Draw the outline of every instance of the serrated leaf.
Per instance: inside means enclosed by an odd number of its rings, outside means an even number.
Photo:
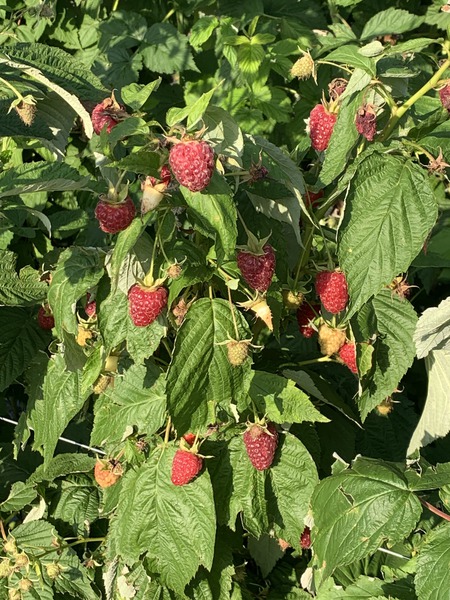
[[[37,496],[37,492],[32,485],[19,481],[13,484],[8,495],[7,499],[0,503],[0,512],[16,512],[21,510],[26,506],[32,503]]]
[[[341,267],[347,276],[350,298],[350,315],[354,314],[365,302],[385,285],[389,284],[398,274],[407,270],[415,256],[419,253],[426,238],[436,219],[437,213],[436,201],[426,173],[418,165],[399,157],[373,152],[359,163],[357,172],[351,183],[346,205],[344,220],[339,233],[340,241],[338,250]]]
[[[76,335],[78,330],[75,309],[76,302],[91,288],[97,284],[103,275],[104,269],[104,258],[96,248],[84,248],[75,246],[65,250],[60,256],[52,277],[48,295],[48,300],[55,319],[55,327],[59,336],[63,339],[63,330]]]
[[[120,344],[126,338],[127,334],[129,321],[127,317],[128,313],[128,300],[126,295],[117,289],[115,293],[111,293],[100,305],[98,312],[99,327],[102,334],[105,346],[107,352]]]
[[[152,93],[158,89],[163,79],[159,78],[145,85],[141,85],[134,83],[129,84],[121,89],[121,95],[124,102],[131,107],[133,111],[138,111],[145,104]]]
[[[300,423],[305,421],[318,422],[330,422],[313,405],[306,394],[296,387],[294,381],[274,374],[255,370],[248,393],[254,403],[260,412],[267,415],[268,419],[280,424],[285,422],[294,423]]]
[[[314,519],[313,544],[319,563],[322,567],[324,578],[332,574],[337,567],[346,566],[371,554],[385,541],[392,543],[402,541],[413,529],[421,514],[421,505],[419,500],[408,488],[407,482],[401,470],[395,464],[364,458],[359,458],[353,463],[352,468],[322,480],[312,496],[312,507]],[[330,511],[330,498],[333,498],[333,509]]]
[[[131,153],[120,160],[114,163],[115,167],[122,170],[128,170],[136,173],[154,176],[155,177],[159,177],[160,159],[160,153],[143,150],[140,151]]]
[[[86,189],[90,189],[89,184],[90,178],[86,176],[81,176],[76,169],[64,163],[57,162],[53,163],[39,162],[31,162],[6,170],[0,174],[0,198],[35,192],[48,191],[65,191]]]
[[[159,346],[162,338],[166,336],[167,332],[167,327],[164,319],[161,315],[149,325],[145,327],[139,327],[134,325],[128,312],[126,317],[127,323],[127,333],[126,337],[127,349],[134,362],[141,365],[146,359],[153,355]]]
[[[83,536],[89,533],[90,524],[99,517],[100,499],[99,489],[94,487],[92,479],[83,476],[81,477],[71,477],[70,480],[63,480],[58,482],[58,495],[52,505],[52,518],[68,523],[77,535]]]
[[[163,425],[166,408],[165,385],[164,377],[156,366],[133,365],[125,373],[123,377],[116,377],[114,387],[108,388],[96,402],[94,425],[91,437],[91,444],[101,446],[105,445],[118,447],[127,429],[131,427],[136,433],[150,435],[157,431]]]
[[[65,476],[69,474],[78,473],[86,473],[93,470],[95,463],[95,459],[83,454],[68,454],[67,453],[57,455],[50,460],[47,465],[40,465],[26,482],[30,484],[45,481],[52,481],[59,477]]]
[[[177,31],[175,27],[168,23],[156,23],[148,29],[144,41],[139,49],[139,53],[142,57],[145,65],[149,70],[158,73],[170,73],[181,72],[188,69],[198,71],[187,43],[187,37]]]
[[[362,380],[362,392],[358,402],[363,421],[371,410],[394,392],[399,382],[414,360],[415,350],[412,337],[417,323],[417,316],[412,306],[408,301],[399,299],[388,290],[384,290],[379,294],[368,304],[362,308],[358,315],[358,321],[367,338],[376,333],[380,336],[375,343],[375,347],[372,356],[372,368]],[[368,330],[366,324],[370,324]]]
[[[156,450],[144,465],[124,476],[113,532],[117,552],[127,561],[136,562],[145,551],[156,566],[159,573],[160,582],[181,593],[202,564],[209,571],[212,567],[216,526],[214,504],[211,483],[207,472],[202,472],[195,480],[184,486],[174,486],[171,481],[171,468],[175,447]],[[179,568],[179,556],[183,556],[183,569]],[[192,538],[196,543],[192,545]]]
[[[415,576],[415,583],[419,600],[440,600],[444,598],[450,588],[450,571],[448,567],[450,559],[450,523],[446,522],[435,529],[429,532],[420,546],[417,562],[417,572]]]
[[[83,406],[88,394],[82,395],[81,390],[81,383],[82,377],[80,372],[67,371],[64,358],[60,353],[53,356],[49,362],[42,389],[42,398],[38,398],[29,416],[35,433],[33,446],[34,450],[42,451],[44,458],[44,468],[48,468],[59,438],[71,420]]]
[[[236,121],[222,108],[215,106],[208,106],[203,116],[203,121],[207,130],[202,138],[212,143],[216,154],[222,154],[226,156],[230,156],[239,161],[243,151],[244,141],[243,135]]]
[[[394,33],[399,34],[407,32],[419,27],[424,22],[424,17],[419,16],[412,14],[407,11],[391,7],[386,10],[377,13],[367,21],[361,35],[361,39],[365,39]]]
[[[12,306],[25,306],[38,304],[46,298],[48,287],[46,282],[40,280],[39,273],[30,266],[24,267],[17,275],[16,268],[16,255],[10,251],[0,250],[0,304]]]
[[[228,405],[232,402],[238,402],[240,398],[245,397],[250,381],[251,364],[249,358],[240,367],[233,367],[228,360],[226,345],[220,345],[235,333],[229,303],[221,299],[202,298],[192,304],[177,335],[172,361],[167,376],[167,394],[169,411],[179,435],[189,430],[194,431],[204,429],[208,423],[208,403]],[[249,339],[249,332],[245,321],[238,311],[235,311],[240,339]]]
[[[190,32],[189,39],[189,43],[197,50],[210,38],[214,31],[219,25],[219,20],[216,16],[206,15],[199,18],[194,24]]]
[[[166,121],[169,127],[182,122],[187,118],[187,129],[189,130],[192,128],[199,122],[207,108],[218,86],[215,87],[203,94],[191,104],[190,104],[183,108],[179,108],[173,107],[168,110],[166,117]]]
[[[428,389],[426,403],[419,421],[411,439],[407,452],[408,456],[416,450],[429,444],[435,440],[446,435],[450,430],[450,401],[448,393],[450,382],[450,352],[443,350],[434,350],[426,356],[425,363],[428,374]]]
[[[417,357],[420,359],[425,357],[433,350],[444,350],[448,352],[450,349],[450,298],[446,298],[436,307],[426,309],[419,318],[414,335],[414,340],[417,352]]]
[[[188,212],[196,228],[202,234],[215,240],[216,249],[218,260],[221,264],[227,258],[234,257],[236,249],[237,228],[236,223],[237,217],[235,205],[232,198],[231,191],[227,183],[216,174],[203,192],[191,192],[183,186],[180,188],[189,208]]]
[[[48,345],[50,339],[49,332],[40,329],[34,316],[27,309],[16,307],[0,307],[0,391],[6,389],[26,368],[37,353]]]
[[[328,54],[326,60],[348,65],[352,67],[361,69],[367,73],[372,77],[375,77],[376,67],[374,60],[372,58],[363,56],[359,51],[358,45],[348,44],[335,50]]]

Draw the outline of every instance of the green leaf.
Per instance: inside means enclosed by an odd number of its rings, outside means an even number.
[[[280,424],[285,422],[294,423],[300,423],[305,421],[318,422],[330,422],[313,405],[306,394],[295,386],[295,382],[280,376],[270,373],[255,370],[249,390],[249,395],[261,413],[267,415],[268,419]]]
[[[187,37],[176,30],[174,26],[168,23],[156,23],[149,28],[146,34],[145,39],[139,49],[139,53],[142,57],[145,65],[149,70],[158,73],[169,73],[182,72],[188,69],[198,71],[187,43]]]
[[[16,512],[21,510],[26,506],[32,503],[37,496],[37,491],[27,483],[19,481],[13,484],[8,495],[7,499],[0,503],[0,512]]]
[[[75,304],[87,291],[98,283],[104,272],[104,258],[96,248],[84,248],[74,246],[61,253],[56,268],[53,273],[48,295],[48,300],[55,319],[55,327],[58,333],[62,339],[64,330],[75,335],[77,331],[77,321],[75,313]]]
[[[446,298],[436,307],[429,308],[425,310],[419,319],[414,336],[414,341],[416,346],[418,359],[424,358],[433,350],[450,350],[450,298]]]
[[[46,298],[47,294],[48,286],[46,282],[40,280],[39,273],[30,266],[24,267],[17,275],[16,268],[16,255],[12,252],[4,250],[0,250],[0,304],[12,306],[26,306],[38,304]]]
[[[114,291],[99,305],[98,314],[99,327],[105,344],[105,348],[108,353],[126,339],[129,324],[133,324],[128,319],[128,300],[126,295],[119,290]]]
[[[213,562],[214,544],[216,527],[213,497],[210,479],[207,472],[202,472],[195,480],[184,486],[175,486],[171,481],[171,468],[175,447],[155,450],[146,463],[139,468],[129,472],[124,478],[116,518],[113,525],[113,533],[116,550],[126,561],[133,562],[139,560],[143,552],[147,552],[159,575],[160,582],[181,593],[202,564],[209,571]],[[183,568],[180,569],[180,557],[183,557]]]
[[[240,70],[245,74],[252,75],[256,74],[260,68],[261,64],[264,60],[266,56],[266,52],[262,46],[258,44],[252,44],[248,42],[238,46],[237,51],[238,62]]]
[[[349,469],[321,481],[312,496],[312,507],[314,519],[313,544],[317,559],[323,570],[323,579],[332,574],[336,568],[348,565],[373,553],[386,541],[393,543],[402,541],[413,529],[421,514],[421,505],[419,500],[408,488],[407,481],[402,471],[394,464],[359,457]],[[330,498],[334,500],[330,511]]]
[[[340,265],[347,277],[350,297],[350,315],[354,314],[368,299],[393,280],[398,274],[407,270],[415,256],[419,253],[426,238],[436,219],[437,213],[436,201],[427,175],[421,167],[400,157],[373,152],[359,163],[357,172],[351,183],[345,211],[344,220],[340,229],[339,255]]]
[[[31,484],[46,481],[53,481],[57,478],[76,473],[87,473],[93,470],[95,464],[95,460],[89,456],[80,453],[74,454],[66,453],[57,455],[50,460],[47,465],[40,465],[28,479],[27,483]]]
[[[15,307],[0,307],[0,391],[6,389],[26,368],[37,353],[48,345],[50,337],[48,332],[40,329],[34,316],[27,309]]]
[[[434,350],[426,356],[425,363],[428,375],[428,388],[426,402],[421,416],[410,442],[407,453],[409,455],[416,450],[429,444],[439,438],[446,436],[450,430],[450,401],[448,393],[450,382],[450,353],[446,350],[441,349]]]
[[[367,21],[361,35],[361,39],[372,38],[393,33],[398,34],[404,33],[412,30],[420,26],[424,22],[424,17],[417,16],[407,11],[391,7],[386,10],[377,13]]]
[[[152,435],[163,425],[166,410],[165,383],[164,377],[156,366],[133,365],[125,373],[123,377],[116,378],[114,387],[108,388],[96,402],[94,425],[91,437],[91,444],[102,446],[106,445],[118,447],[121,442],[129,431],[133,431],[138,434]]]
[[[163,79],[159,78],[145,85],[143,85],[132,83],[126,86],[121,89],[121,94],[123,101],[135,111],[139,111],[147,101],[151,94],[158,89]]]
[[[229,363],[226,345],[219,345],[230,337],[234,337],[234,327],[229,304],[225,300],[202,298],[192,304],[178,333],[172,360],[167,376],[167,394],[169,411],[179,435],[189,430],[194,431],[204,429],[209,422],[209,405],[223,404],[228,407],[231,402],[236,402],[245,397],[250,381],[250,359],[246,360],[242,366],[234,367]],[[247,325],[241,314],[235,310],[240,339],[249,339],[249,334]]]
[[[159,346],[162,338],[166,336],[167,332],[167,328],[164,321],[164,317],[160,316],[148,326],[144,327],[138,327],[134,325],[129,314],[127,312],[127,337],[126,335],[127,350],[135,363],[140,364],[146,359],[152,356]]]
[[[115,167],[122,170],[128,170],[136,173],[158,177],[159,175],[160,162],[161,158],[159,153],[145,150],[134,152],[114,163]]]
[[[361,69],[367,73],[372,77],[375,77],[376,71],[376,66],[373,59],[365,56],[359,52],[358,46],[349,44],[336,49],[326,56],[327,61],[335,62],[348,65],[352,67]]]
[[[90,524],[98,518],[100,505],[100,493],[98,489],[94,487],[92,479],[85,476],[71,477],[70,480],[62,480],[57,483],[58,495],[52,505],[52,518],[68,523],[72,528],[76,534],[81,536],[89,534]]]
[[[418,596],[420,600],[439,600],[445,596],[450,588],[450,572],[448,567],[450,559],[450,546],[449,542],[450,530],[450,523],[446,522],[428,533],[425,539],[421,544],[417,560],[417,572],[415,576],[415,583]]]
[[[230,156],[239,161],[243,151],[244,142],[243,135],[236,121],[222,108],[215,106],[208,106],[203,116],[203,121],[207,129],[203,138],[209,141],[213,146],[216,154],[222,154],[226,156]]]
[[[191,104],[188,105],[184,108],[178,108],[174,107],[170,108],[166,116],[166,121],[169,127],[182,122],[187,118],[187,129],[190,130],[201,120],[218,86],[215,87],[203,94]]]
[[[80,175],[77,170],[64,163],[30,162],[0,173],[0,198],[43,191],[65,191],[85,189],[89,189],[89,177]]]
[[[219,264],[228,258],[234,257],[236,250],[237,229],[236,224],[237,217],[236,209],[229,186],[220,176],[214,175],[206,190],[199,192],[191,192],[183,186],[180,188],[189,208],[188,212],[194,223],[195,228],[203,235],[215,240],[216,250]]]
[[[399,382],[414,360],[415,350],[412,337],[417,323],[417,316],[412,306],[408,301],[399,299],[388,290],[384,290],[373,299],[370,303],[363,307],[358,315],[358,322],[367,339],[374,334],[380,335],[377,339],[372,357],[372,368],[362,381],[362,393],[358,403],[363,421],[371,410],[394,392]]]
[[[60,353],[53,356],[49,362],[42,389],[42,398],[38,398],[29,416],[35,431],[33,447],[34,450],[42,451],[44,458],[44,469],[48,468],[59,438],[71,420],[82,407],[89,394],[81,395],[81,376],[80,372],[67,371],[64,358]]]
[[[209,39],[215,30],[219,25],[219,20],[216,16],[206,15],[199,18],[194,24],[190,32],[189,38],[189,42],[196,50],[200,50],[201,46]]]
[[[325,160],[320,175],[320,181],[324,186],[328,185],[337,177],[341,174],[346,165],[352,150],[360,137],[355,125],[355,119],[358,109],[361,104],[363,94],[362,92],[353,96],[346,96],[343,100],[339,111],[337,120],[333,130],[325,156]]]

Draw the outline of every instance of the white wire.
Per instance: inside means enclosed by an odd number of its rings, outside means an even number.
[[[106,453],[100,449],[94,448],[89,446],[64,437],[59,437],[58,440],[88,450],[101,455],[106,455]],[[14,425],[18,425],[17,421],[4,417],[0,416],[0,420]],[[28,428],[34,431],[34,427],[28,426]]]

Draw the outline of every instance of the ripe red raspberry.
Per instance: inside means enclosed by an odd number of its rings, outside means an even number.
[[[192,452],[186,450],[178,449],[175,454],[172,463],[171,480],[174,485],[181,486],[187,484],[197,476],[201,469],[203,464],[203,460],[202,457]]]
[[[122,467],[117,460],[112,459],[110,460],[97,460],[94,469],[94,477],[97,483],[100,487],[105,488],[109,487],[115,484],[122,475],[123,471]]]
[[[274,251],[270,244],[265,244],[262,249],[264,254],[259,255],[243,250],[239,251],[237,257],[237,263],[240,270],[245,281],[254,289],[261,292],[265,292],[270,286],[275,269],[276,260]]]
[[[450,83],[444,87],[439,90],[439,94],[440,98],[443,108],[445,108],[450,114]]]
[[[323,306],[330,313],[337,314],[345,308],[348,302],[348,291],[346,279],[344,273],[337,271],[323,271],[317,274],[315,282],[315,288]]]
[[[118,104],[116,100],[113,97],[107,98],[95,106],[91,114],[91,120],[95,134],[99,134],[106,125],[108,134],[113,128],[122,120],[125,113],[125,107]]]
[[[326,150],[337,119],[337,114],[328,112],[322,104],[318,104],[311,110],[309,121],[309,133],[312,146],[315,150],[320,151]]]
[[[160,170],[160,178],[161,182],[165,184],[167,187],[170,183],[172,178],[170,170],[168,166],[167,165],[163,165]]]
[[[305,528],[301,535],[300,540],[300,545],[302,549],[309,549],[311,546],[311,532],[309,527],[305,525]]]
[[[215,166],[213,150],[206,141],[191,140],[178,143],[172,146],[169,155],[169,162],[174,175],[178,182],[193,192],[201,191],[207,187],[211,179]]]
[[[40,306],[37,317],[38,323],[41,328],[45,330],[51,330],[55,324],[53,315],[48,305]]]
[[[91,294],[87,293],[86,303],[85,308],[85,312],[89,318],[96,314],[96,302],[95,300],[91,300]]]
[[[252,424],[243,435],[243,439],[248,456],[252,464],[256,469],[261,471],[270,467],[273,461],[278,442],[278,433],[273,423],[269,423],[266,427],[258,424]]]
[[[168,296],[168,292],[166,288],[162,287],[158,287],[154,289],[145,287],[135,283],[130,289],[128,293],[129,311],[132,320],[135,325],[139,327],[144,327],[152,323],[159,315],[167,304]]]
[[[297,320],[299,328],[300,333],[306,338],[310,338],[317,332],[314,328],[310,326],[310,322],[315,319],[319,312],[319,306],[317,305],[311,306],[305,302],[297,311]]]
[[[115,234],[127,228],[135,217],[136,211],[135,207],[129,195],[123,202],[118,202],[114,203],[101,199],[98,203],[95,209],[95,215],[99,222],[101,230],[107,233]]]
[[[338,355],[342,362],[355,374],[359,373],[358,372],[356,361],[356,345],[352,342],[348,342],[343,345],[339,350]]]
[[[377,127],[376,118],[376,114],[375,110],[373,106],[369,104],[365,104],[358,109],[356,116],[355,122],[356,128],[359,134],[363,135],[368,141],[373,141],[373,139],[376,134]]]
[[[314,192],[307,190],[305,196],[305,202],[306,206],[310,206],[313,207],[320,203],[319,201],[324,195],[323,189],[318,192]]]

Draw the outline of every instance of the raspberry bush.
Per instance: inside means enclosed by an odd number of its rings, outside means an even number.
[[[0,431],[0,600],[246,599],[250,598],[444,600],[450,588],[450,436],[450,281],[449,184],[450,13],[444,0],[378,2],[363,0],[252,2],[193,0],[146,2],[139,0],[6,0],[0,7],[0,133]]]

